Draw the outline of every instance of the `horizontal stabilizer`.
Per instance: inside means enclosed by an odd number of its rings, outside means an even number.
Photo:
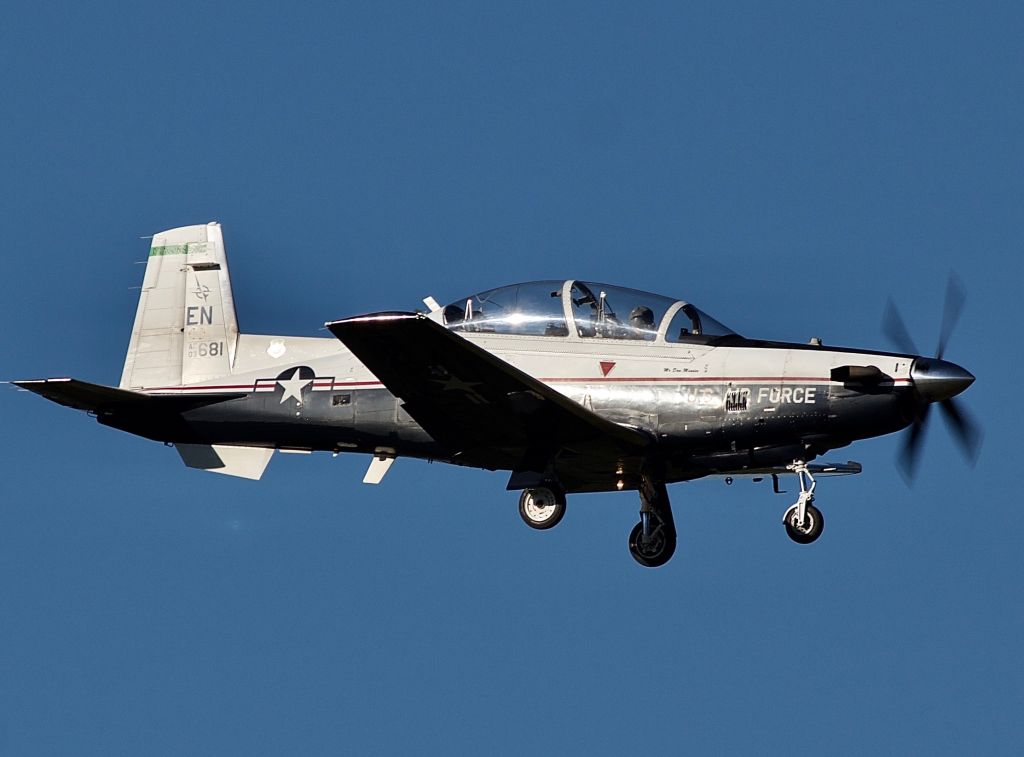
[[[86,382],[70,378],[52,378],[50,379],[14,381],[13,384],[25,390],[30,391],[59,404],[79,410],[96,412],[115,407],[122,407],[133,404],[141,406],[152,401],[151,397],[140,393]]]
[[[250,447],[223,445],[177,444],[175,446],[187,467],[205,470],[212,472],[254,480],[260,480],[274,452],[273,448]]]

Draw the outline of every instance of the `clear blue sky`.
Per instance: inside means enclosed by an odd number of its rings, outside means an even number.
[[[829,522],[822,540],[806,548],[789,542],[779,520],[792,495],[774,496],[766,484],[703,482],[671,486],[680,532],[678,554],[664,570],[641,570],[626,553],[637,504],[635,493],[573,496],[561,527],[539,534],[521,524],[503,475],[400,460],[379,488],[360,484],[365,458],[278,456],[258,485],[184,469],[173,450],[101,427],[87,417],[10,389],[1,393],[3,490],[0,496],[0,755],[724,753],[741,754],[1017,754],[1024,739],[1024,530],[1019,502],[1021,221],[1024,204],[1024,12],[1019,3],[542,3],[79,3],[9,2],[0,29],[0,231],[6,240],[0,378],[64,376],[117,384],[151,233],[215,219],[223,222],[243,330],[317,336],[323,321],[373,310],[417,307],[425,294],[443,301],[512,281],[578,276],[686,297],[745,335],[880,348],[883,304],[893,294],[923,351],[936,344],[947,272],[956,268],[968,288],[967,310],[946,354],[979,376],[964,400],[988,434],[976,469],[964,465],[939,417],[931,427],[916,486],[908,490],[893,464],[898,437],[859,443],[833,456],[863,462],[863,476],[822,482],[817,499]]]

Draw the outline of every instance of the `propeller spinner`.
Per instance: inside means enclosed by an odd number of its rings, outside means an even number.
[[[982,437],[979,427],[953,398],[971,385],[976,380],[972,374],[958,365],[943,359],[950,336],[960,316],[965,300],[964,288],[952,273],[948,282],[941,329],[935,358],[916,357],[911,368],[911,375],[914,391],[914,416],[907,432],[898,461],[900,471],[908,482],[912,481],[920,454],[923,437],[932,404],[937,402],[966,459],[973,465],[976,460]],[[883,321],[883,330],[892,343],[903,352],[920,355],[895,304],[889,299]]]

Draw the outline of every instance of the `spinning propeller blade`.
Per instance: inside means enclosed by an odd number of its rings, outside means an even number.
[[[923,442],[923,433],[926,423],[930,407],[928,404],[923,404],[919,410],[907,432],[897,461],[900,472],[908,484],[913,481]]]
[[[910,354],[920,354],[915,345],[893,300],[890,298],[887,303],[886,309],[883,319],[883,332],[900,351]]]
[[[983,437],[983,433],[979,426],[970,416],[965,409],[952,399],[947,399],[940,403],[945,418],[965,457],[972,466],[976,463]]]
[[[962,284],[955,274],[951,273],[947,285],[946,298],[941,331],[936,353],[937,359],[942,359],[951,333],[959,318],[965,302],[965,292]]]
[[[901,473],[908,483],[912,482],[920,454],[932,402],[938,402],[945,418],[966,459],[972,465],[976,462],[983,434],[978,425],[952,397],[972,383],[975,378],[958,366],[942,361],[951,335],[960,317],[966,298],[963,285],[952,272],[947,285],[945,304],[935,361],[916,359],[911,372],[915,392],[914,416],[905,437],[897,462]],[[919,355],[915,345],[896,306],[889,298],[883,320],[883,331],[897,348],[909,354]]]

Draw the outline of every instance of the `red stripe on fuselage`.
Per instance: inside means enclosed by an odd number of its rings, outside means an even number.
[[[653,383],[788,383],[810,383],[823,384],[838,383],[822,377],[783,377],[771,376],[749,377],[673,377],[550,377],[537,379],[548,384]],[[237,391],[254,392],[254,383],[244,385],[213,385],[153,388],[142,390],[146,393],[213,392]],[[382,383],[377,381],[318,383],[317,388],[340,389],[358,387],[383,387]],[[910,379],[896,379],[891,383],[895,386],[907,386],[911,383]],[[269,387],[265,385],[261,387],[265,390]]]

